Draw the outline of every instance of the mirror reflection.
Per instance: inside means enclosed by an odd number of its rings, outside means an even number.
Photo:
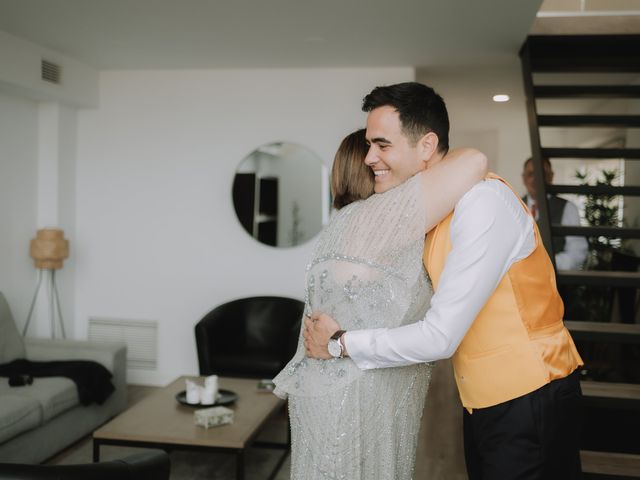
[[[262,145],[244,158],[237,169],[233,185],[233,202],[238,219],[246,231],[254,238],[264,244],[276,247],[292,247],[305,243],[316,235],[328,218],[330,202],[327,168],[319,157],[307,148],[296,144],[285,142],[276,142]]]

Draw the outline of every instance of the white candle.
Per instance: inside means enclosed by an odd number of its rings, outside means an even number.
[[[196,404],[200,403],[201,387],[194,382],[190,380],[186,380],[186,399],[187,403],[192,404]]]
[[[201,397],[201,404],[204,405],[211,405],[215,403],[216,397],[217,392],[211,389],[207,388],[206,388],[202,390]]]
[[[206,389],[211,389],[215,391],[217,394],[218,388],[218,376],[216,375],[212,375],[205,378],[204,383]]]

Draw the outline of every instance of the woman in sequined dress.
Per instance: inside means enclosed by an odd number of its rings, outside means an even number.
[[[459,198],[486,174],[484,156],[471,149],[455,150],[447,155],[444,169],[430,169],[417,174],[404,183],[382,194],[373,194],[373,173],[363,162],[368,149],[363,129],[346,136],[338,149],[332,171],[332,189],[336,213],[320,234],[306,272],[306,313],[321,311],[329,313],[344,329],[394,327],[409,323],[424,316],[432,294],[421,260],[425,233],[448,213]],[[360,371],[350,359],[315,360],[306,357],[301,336],[296,355],[275,379],[276,394],[289,400],[292,440],[291,478],[297,480],[343,479],[348,480],[407,480],[412,477],[420,418],[429,384],[431,365],[415,365],[406,367]],[[438,196],[438,202],[428,202],[426,191]],[[447,184],[447,193],[440,187]]]

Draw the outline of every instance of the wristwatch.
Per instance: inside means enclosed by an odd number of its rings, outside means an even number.
[[[331,337],[328,343],[328,350],[329,354],[336,358],[343,358],[343,347],[340,341],[340,337],[347,331],[344,330],[337,330]]]

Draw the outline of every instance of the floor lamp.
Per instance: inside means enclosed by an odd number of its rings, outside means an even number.
[[[62,268],[64,259],[68,258],[69,254],[69,242],[65,239],[63,230],[59,229],[41,229],[37,231],[36,238],[31,240],[30,247],[30,255],[34,260],[35,267],[38,269],[38,279],[25,326],[23,330],[23,336],[26,335],[32,316],[35,305],[42,283],[43,275],[47,278],[46,282],[48,285],[48,299],[49,315],[51,323],[51,337],[55,338],[55,318],[57,313],[61,331],[62,337],[66,338],[55,274],[57,270]]]

